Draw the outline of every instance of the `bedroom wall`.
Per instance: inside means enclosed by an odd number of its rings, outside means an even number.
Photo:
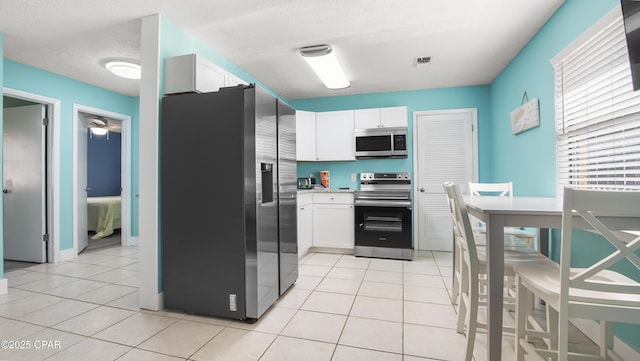
[[[73,249],[73,188],[73,171],[72,160],[73,156],[72,139],[73,105],[78,104],[123,114],[131,115],[133,128],[137,129],[135,124],[138,120],[138,97],[132,97],[117,93],[82,82],[55,74],[7,59],[3,57],[4,79],[4,87],[23,91],[60,100],[61,132],[61,139],[59,139],[61,160],[60,169],[60,180],[58,185],[60,194],[60,209],[56,210],[60,218],[60,250]],[[138,148],[138,136],[136,132],[132,136],[132,152]],[[132,211],[131,224],[137,223],[138,215]],[[132,176],[132,182],[137,190],[138,179]],[[133,192],[130,199],[135,199]]]
[[[109,132],[108,136],[93,135],[88,131],[87,168],[87,179],[90,190],[87,195],[90,197],[113,196],[118,196],[121,192],[121,133],[113,132]]]

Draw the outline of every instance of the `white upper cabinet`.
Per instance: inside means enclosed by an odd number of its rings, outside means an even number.
[[[355,129],[370,128],[375,128],[380,127],[380,108],[374,108],[372,109],[359,109],[355,110]]]
[[[346,161],[355,160],[354,110],[343,111],[321,112],[316,113],[316,160],[321,161]]]
[[[408,127],[407,112],[407,107],[405,106],[398,107],[380,108],[380,121],[382,127]]]
[[[399,127],[407,127],[408,122],[407,119],[407,109],[405,105],[400,107],[376,108],[355,110],[355,129],[370,128]]]
[[[296,133],[297,161],[317,161],[316,152],[316,113],[312,112],[298,110],[296,113]]]
[[[227,82],[227,86],[234,86],[242,84],[247,85],[249,85],[249,83],[240,78],[235,75],[229,72]]]
[[[229,75],[227,71],[210,62],[202,57],[195,54],[187,54],[187,55],[165,58],[164,77],[164,90],[165,94],[170,94],[190,92],[211,92],[219,90],[219,88],[227,85]]]

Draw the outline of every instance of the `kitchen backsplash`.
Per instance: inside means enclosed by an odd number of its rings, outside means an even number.
[[[297,162],[297,173],[298,177],[309,177],[310,174],[314,174],[317,184],[320,184],[320,171],[330,171],[330,189],[348,188],[355,190],[359,189],[359,175],[363,172],[412,172],[412,157],[404,159],[371,159],[359,160],[351,162]],[[355,174],[355,181],[351,180],[351,174]]]

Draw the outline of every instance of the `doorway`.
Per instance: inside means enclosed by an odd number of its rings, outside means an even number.
[[[74,109],[74,165],[73,169],[74,187],[74,249],[76,255],[88,247],[107,245],[119,240],[118,244],[127,246],[132,244],[130,236],[129,206],[130,178],[129,170],[130,158],[130,116],[75,104]],[[105,163],[120,163],[109,165]]]
[[[460,184],[463,190],[468,188],[468,182],[478,179],[477,124],[477,109],[473,109],[462,109],[414,112],[413,132],[414,136],[414,182],[415,208],[419,211],[414,215],[415,225],[415,233],[418,238],[415,244],[419,250],[451,251],[453,244],[451,218],[446,196],[443,189],[443,183],[448,181]]]
[[[52,134],[50,124],[52,118],[53,104],[26,93],[4,88],[3,101],[3,176],[2,182],[3,210],[3,242],[5,266],[10,266],[9,261],[39,263],[52,262],[55,258],[53,253],[54,245],[52,234],[53,225],[52,188],[52,158],[51,146]]]

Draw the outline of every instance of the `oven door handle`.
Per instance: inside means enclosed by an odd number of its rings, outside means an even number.
[[[411,201],[407,200],[373,200],[357,199],[353,202],[356,207],[360,206],[381,207],[406,207],[407,209],[411,209]]]

